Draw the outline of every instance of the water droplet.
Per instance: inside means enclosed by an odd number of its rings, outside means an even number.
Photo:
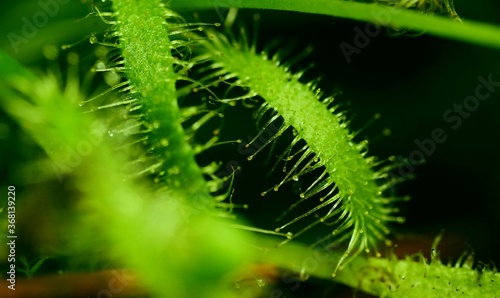
[[[276,227],[275,232],[279,232],[281,229],[282,228],[277,228]]]
[[[306,273],[301,271],[300,276],[299,276],[301,281],[307,281],[309,279],[310,275]]]
[[[293,237],[293,233],[289,232],[287,232],[285,236],[288,238],[286,239],[292,239]]]
[[[268,192],[261,192],[261,196],[265,196],[267,193]]]
[[[162,139],[161,139],[160,143],[163,147],[167,147],[169,144],[169,143],[168,139],[164,138]]]
[[[110,86],[114,86],[120,82],[121,78],[121,76],[117,73],[113,71],[111,72],[106,72],[104,75],[104,79],[107,85],[108,84]]]
[[[265,283],[263,279],[256,279],[257,285],[260,287],[264,287],[265,285]]]
[[[176,166],[174,166],[168,170],[168,173],[171,174],[176,175],[180,173],[180,171],[178,167]]]
[[[275,186],[273,189],[274,191],[278,191],[279,190],[279,186]]]
[[[43,47],[43,55],[44,55],[46,59],[53,60],[57,59],[59,55],[59,49],[53,45],[47,45]]]
[[[294,181],[298,181],[299,179],[297,175],[293,175],[292,178]]]
[[[302,199],[306,198],[305,197],[305,194],[303,193],[302,193],[298,196]]]
[[[93,44],[97,43],[97,37],[93,34],[92,34],[89,39],[89,41],[92,45]]]
[[[98,61],[95,65],[96,70],[102,70],[106,68],[106,66],[104,62],[102,61]]]

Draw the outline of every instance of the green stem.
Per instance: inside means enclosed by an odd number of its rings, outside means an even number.
[[[416,31],[422,31],[432,35],[500,49],[500,30],[498,26],[471,21],[463,23],[455,22],[445,17],[423,14],[419,12],[373,4],[361,3],[339,0],[270,0],[266,1],[260,0],[229,1],[195,0],[187,1],[181,0],[172,0],[170,6],[176,9],[214,9],[231,7],[261,9],[283,10],[327,15],[375,23],[397,28],[410,28]]]

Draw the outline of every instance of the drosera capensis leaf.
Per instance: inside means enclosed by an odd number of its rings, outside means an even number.
[[[198,165],[195,161],[195,155],[215,145],[218,138],[215,134],[207,140],[195,141],[195,136],[199,128],[214,118],[222,117],[222,113],[208,108],[206,103],[199,103],[189,106],[180,106],[178,81],[188,81],[197,87],[198,83],[185,75],[196,60],[190,59],[189,46],[192,41],[182,36],[187,32],[202,31],[205,26],[215,26],[219,24],[201,23],[186,23],[181,16],[170,10],[159,1],[135,2],[112,1],[112,12],[101,11],[96,5],[92,14],[110,25],[101,42],[95,34],[91,36],[90,41],[107,49],[107,56],[93,67],[94,71],[117,77],[114,84],[106,91],[81,103],[90,106],[90,111],[118,108],[125,109],[124,116],[126,120],[109,130],[110,135],[123,134],[132,136],[126,145],[134,145],[142,148],[136,162],[142,165],[142,170],[133,174],[134,177],[148,175],[160,187],[167,185],[170,191],[187,191],[191,193],[192,203],[202,208],[207,206],[232,208],[236,205],[220,203],[229,196],[231,176],[221,177],[214,175],[218,168],[212,165]],[[97,99],[114,93],[110,101],[101,101]],[[226,215],[224,211],[220,215]]]
[[[165,22],[166,9],[160,1],[132,1],[114,0],[112,4],[116,19],[116,30],[119,37],[119,46],[124,62],[126,76],[137,100],[140,111],[144,114],[143,121],[144,129],[148,130],[148,141],[154,154],[159,156],[159,160],[149,171],[158,173],[166,179],[171,191],[176,192],[188,192],[193,197],[202,197],[199,202],[210,199],[202,173],[195,161],[193,150],[185,140],[184,133],[180,120],[181,115],[177,100],[176,85],[177,76],[174,70],[174,58],[171,53],[171,42],[168,32],[169,24]]]
[[[196,87],[200,83],[191,79],[185,75],[197,60],[191,58],[189,46],[192,42],[183,35],[193,31],[202,31],[205,26],[219,26],[209,23],[187,23],[181,16],[170,10],[159,1],[132,2],[117,0],[110,3],[93,6],[93,11],[89,16],[97,17],[110,26],[104,33],[93,33],[90,37],[90,42],[97,45],[100,56],[91,71],[102,73],[111,87],[97,95],[80,102],[87,112],[114,111],[117,119],[113,120],[107,133],[112,137],[116,135],[126,140],[119,147],[134,147],[137,158],[131,162],[135,172],[129,173],[131,179],[146,176],[150,177],[153,189],[171,192],[189,193],[190,204],[202,209],[206,207],[217,215],[233,218],[232,208],[245,207],[224,201],[229,197],[234,176],[231,172],[222,177],[214,174],[219,170],[219,164],[215,162],[204,165],[198,165],[195,159],[196,155],[218,144],[218,137],[215,129],[212,137],[202,140],[196,138],[198,132],[203,125],[215,118],[224,116],[215,108],[208,108],[206,102],[198,100],[193,103],[185,104],[178,87],[179,81],[187,81]]]
[[[456,261],[445,263],[440,259],[438,246],[443,235],[442,233],[434,239],[429,260],[421,253],[407,256],[400,260],[392,253],[384,258],[376,258],[356,259],[357,263],[350,268],[350,273],[361,282],[356,285],[352,284],[369,293],[382,297],[392,297],[396,298],[411,297],[498,297],[500,293],[500,275],[493,266],[480,267],[475,263],[472,252],[465,252]]]
[[[377,251],[378,242],[384,241],[390,232],[388,226],[390,222],[403,222],[404,218],[392,215],[398,210],[392,205],[401,198],[386,197],[385,192],[395,181],[386,180],[389,166],[377,169],[377,163],[374,158],[367,156],[367,140],[357,144],[354,140],[354,134],[350,132],[345,114],[339,111],[336,106],[331,106],[334,98],[323,96],[313,83],[301,83],[302,72],[292,74],[285,62],[279,60],[279,53],[268,59],[269,53],[257,53],[255,44],[248,44],[243,36],[241,41],[230,40],[225,36],[216,32],[212,32],[209,39],[202,43],[212,57],[211,71],[206,75],[207,79],[226,82],[232,79],[232,85],[241,87],[248,92],[248,97],[258,96],[265,100],[256,116],[260,118],[269,113],[270,120],[264,125],[264,129],[276,120],[283,119],[283,123],[276,132],[274,139],[289,129],[293,129],[295,137],[285,154],[288,160],[295,156],[295,164],[287,169],[287,173],[282,182],[261,194],[266,195],[270,190],[278,191],[282,184],[292,180],[297,181],[301,176],[318,169],[322,171],[315,181],[306,189],[301,192],[299,202],[312,198],[319,198],[319,205],[275,230],[279,232],[323,208],[331,208],[328,212],[311,224],[305,227],[288,239],[284,243],[318,224],[324,223],[332,226],[332,233],[326,237],[332,239],[332,246],[348,241],[347,249],[337,265],[335,272],[343,266],[346,261],[363,252]],[[222,101],[233,101],[234,99],[222,99]]]
[[[182,38],[183,33],[202,30],[202,26],[211,25],[203,23],[184,23],[181,17],[167,8],[159,1],[126,1],[118,0],[111,3],[112,12],[104,12],[110,8],[103,7],[102,11],[96,6],[94,15],[110,25],[101,42],[96,34],[92,34],[90,42],[108,48],[108,60],[99,62],[93,70],[119,76],[114,85],[99,95],[85,101],[81,104],[91,106],[90,111],[118,108],[127,110],[123,113],[126,121],[109,130],[110,136],[119,133],[132,136],[127,144],[144,148],[137,159],[137,163],[142,164],[142,169],[131,176],[149,175],[156,184],[156,188],[166,187],[170,193],[188,193],[192,204],[202,208],[216,209],[220,215],[227,215],[225,211],[219,212],[221,208],[230,209],[236,206],[220,202],[229,196],[231,176],[219,177],[212,174],[219,168],[212,165],[201,167],[196,163],[195,155],[214,145],[217,139],[217,135],[202,144],[194,142],[194,137],[198,129],[207,122],[221,114],[216,111],[206,109],[204,102],[195,106],[181,107],[179,104],[177,84],[180,80],[191,80],[184,75],[194,61],[184,59],[183,49],[191,42]],[[117,94],[110,102],[95,100],[113,93]]]

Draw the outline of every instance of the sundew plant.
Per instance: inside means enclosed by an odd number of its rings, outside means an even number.
[[[487,1],[416,0],[330,1],[205,0],[177,1],[144,0],[84,1],[43,0],[6,3],[2,15],[0,66],[0,130],[2,178],[1,269],[0,297],[338,297],[499,297],[500,291],[498,226],[500,210],[498,143],[500,68],[500,5]]]

